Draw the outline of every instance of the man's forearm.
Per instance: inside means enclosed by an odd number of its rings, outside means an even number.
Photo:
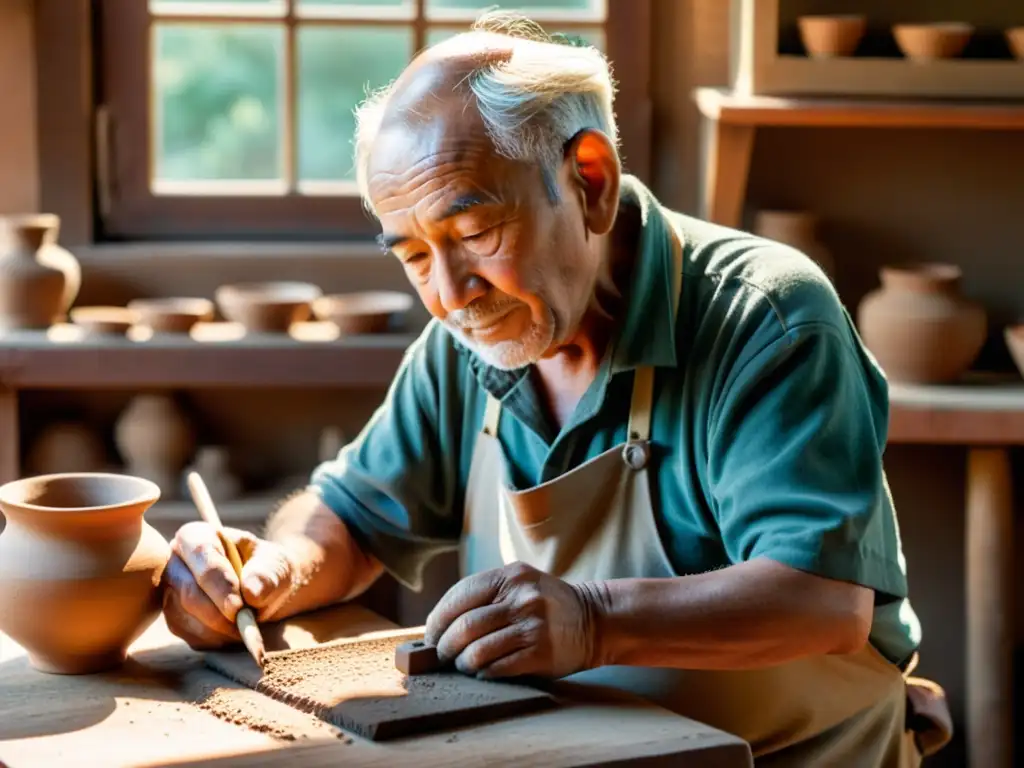
[[[313,490],[305,490],[288,499],[268,520],[265,538],[283,547],[292,563],[295,590],[276,618],[282,618],[354,598],[370,587],[383,571],[379,562],[361,550],[339,517],[325,505]]]
[[[853,652],[861,647],[869,634],[873,604],[872,590],[800,572],[771,560],[761,558],[713,572],[676,578],[656,579],[619,579],[580,585],[594,613],[594,667],[609,664],[695,669],[740,669],[774,665],[809,655]]]

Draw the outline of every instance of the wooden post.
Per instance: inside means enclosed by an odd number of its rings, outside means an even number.
[[[966,539],[965,562],[966,571],[967,665],[967,730],[969,765],[981,768],[1010,768],[1013,764],[1013,708],[1012,665],[1014,613],[1013,586],[1013,520],[1012,481],[1008,450],[1001,448],[971,448],[968,453],[966,503]]]
[[[702,210],[703,217],[714,223],[733,228],[741,228],[743,210],[755,133],[754,125],[735,125],[713,118],[705,118],[705,125],[703,161],[705,165],[703,173]]]

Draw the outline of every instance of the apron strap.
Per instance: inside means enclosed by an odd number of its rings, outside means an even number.
[[[650,437],[651,415],[653,400],[654,368],[643,366],[635,370],[628,426],[628,440],[646,442]]]
[[[484,418],[483,431],[492,437],[497,437],[501,410],[501,402],[488,392]]]

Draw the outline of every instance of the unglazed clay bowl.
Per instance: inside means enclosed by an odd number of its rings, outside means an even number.
[[[1024,26],[1019,26],[1005,30],[1005,35],[1008,46],[1017,60],[1024,61]]]
[[[241,324],[249,333],[287,333],[293,323],[306,321],[311,315],[313,302],[322,295],[321,288],[311,284],[302,282],[279,281],[281,282],[243,283],[222,286],[216,290],[215,300],[221,312],[227,320]]]
[[[125,336],[135,321],[135,314],[129,309],[125,307],[107,306],[84,306],[72,308],[69,313],[69,317],[74,325],[80,327],[86,336]]]
[[[798,18],[798,26],[801,38],[808,55],[814,58],[827,58],[851,56],[856,50],[865,32],[867,19],[862,15],[807,15]]]
[[[972,25],[961,22],[937,22],[926,24],[898,24],[893,26],[893,34],[899,48],[908,59],[919,62],[925,62],[958,57],[964,50],[974,31]]]
[[[125,661],[129,647],[156,618],[161,610],[160,582],[171,552],[164,538],[143,520],[144,513],[161,495],[155,483],[137,477],[106,473],[70,473],[30,477],[0,485],[0,507],[8,522],[0,537],[0,629],[28,652],[31,665],[42,672],[61,674],[88,674],[116,668]]]
[[[324,296],[316,300],[313,305],[313,312],[319,320],[333,322],[343,334],[359,334],[382,333],[386,331],[391,317],[405,313],[413,306],[413,297],[406,293],[395,291],[369,291],[346,294],[337,294]]]
[[[157,298],[153,299],[137,299],[129,302],[128,309],[134,312],[136,324],[150,328],[154,333],[167,334],[188,334],[197,323],[211,321],[215,314],[215,306],[212,301],[202,298]]]

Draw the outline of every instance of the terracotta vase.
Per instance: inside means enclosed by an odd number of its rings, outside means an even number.
[[[766,210],[756,213],[754,233],[767,239],[788,245],[800,251],[817,263],[831,280],[835,277],[835,261],[829,250],[818,238],[819,218],[812,213],[801,211],[785,211]]]
[[[49,213],[13,215],[6,218],[8,229],[12,231],[21,226],[28,225],[43,227],[47,230],[42,246],[38,251],[37,258],[40,263],[58,270],[63,273],[65,280],[59,319],[63,319],[76,299],[81,287],[82,277],[80,264],[71,252],[59,244],[60,226],[60,218],[55,214]]]
[[[74,472],[104,472],[109,470],[106,452],[102,440],[95,430],[84,424],[73,422],[59,422],[47,425],[33,441],[26,459],[26,466],[31,474],[44,475]]]
[[[177,498],[179,494],[179,479],[183,469],[195,451],[195,434],[192,424],[170,396],[159,394],[145,394],[134,397],[115,425],[115,442],[129,473],[151,480],[159,487],[164,498]]]
[[[902,267],[885,267],[880,270],[881,286],[863,298],[857,310],[857,324],[863,340],[890,380],[907,383],[943,383],[955,380],[970,368],[984,344],[987,333],[987,317],[982,306],[965,298],[960,292],[961,270],[952,264],[922,264]]]
[[[48,231],[46,227],[40,224],[27,223],[14,228],[6,252],[0,258],[0,330],[15,330],[46,329],[59,319],[62,313],[62,302],[66,280],[63,272],[42,262],[40,255]]]
[[[143,479],[115,474],[79,473],[30,477],[0,486],[0,506],[8,522],[0,538],[0,629],[28,651],[31,666],[46,673],[85,674],[116,668],[125,660],[129,646],[153,622],[161,610],[160,581],[171,552],[166,541],[143,520],[144,513],[159,497],[158,487]]]

